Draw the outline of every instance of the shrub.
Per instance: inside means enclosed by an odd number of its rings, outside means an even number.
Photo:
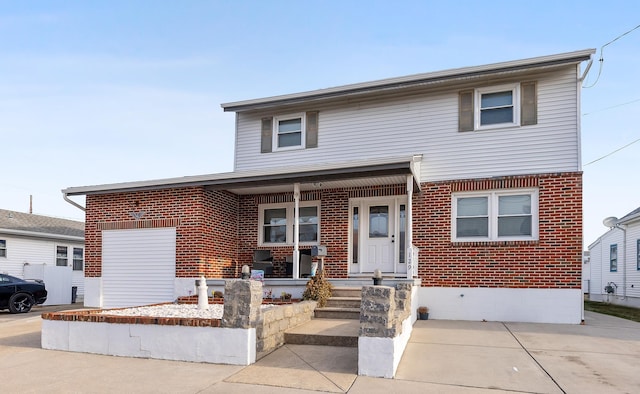
[[[303,300],[314,300],[318,302],[318,307],[325,307],[327,300],[331,297],[333,285],[326,279],[324,277],[324,272],[320,271],[315,277],[311,277],[311,279],[307,282],[306,287],[302,296]]]

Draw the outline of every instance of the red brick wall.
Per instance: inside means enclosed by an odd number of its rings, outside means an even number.
[[[420,248],[419,261],[419,276],[422,280],[422,286],[461,287],[555,288],[581,288],[582,214],[582,173],[564,173],[536,176],[510,177],[495,179],[426,183],[422,185],[422,192],[413,198],[414,244]],[[473,242],[451,243],[451,191],[505,189],[532,186],[539,187],[539,240],[520,242]]]
[[[413,196],[414,244],[419,247],[419,274],[423,286],[541,288],[581,288],[582,214],[582,177],[579,172],[543,175],[424,183],[421,192]],[[291,194],[264,196],[237,196],[223,191],[207,191],[202,188],[187,188],[87,196],[86,229],[86,276],[101,276],[101,228],[129,228],[133,224],[145,227],[175,225],[177,229],[177,277],[194,277],[203,274],[209,277],[239,277],[241,264],[251,264],[258,240],[258,205],[266,197],[281,201],[293,200]],[[539,241],[451,243],[451,193],[459,191],[507,189],[537,187],[539,191]],[[390,187],[326,190],[304,197],[308,200],[321,200],[321,244],[327,245],[329,253],[324,265],[329,278],[347,278],[349,211],[349,197],[398,194],[402,187],[395,185]],[[271,248],[276,261],[282,261],[292,253],[292,246]],[[130,212],[146,212],[140,220],[134,220]]]
[[[210,277],[235,276],[237,262],[238,200],[235,195],[220,191],[207,191],[200,187],[170,189],[98,195],[88,195],[86,201],[85,246],[85,277],[101,277],[102,229],[166,227],[176,226],[176,277],[192,277],[203,275]],[[131,212],[144,212],[143,216],[138,220],[134,219]]]

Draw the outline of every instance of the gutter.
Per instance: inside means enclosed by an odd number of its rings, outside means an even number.
[[[38,238],[53,239],[60,240],[77,241],[83,244],[85,239],[84,237],[68,235],[56,234],[38,232],[32,231],[20,230],[8,229],[0,228],[0,233],[5,234],[18,236]]]
[[[63,191],[63,199],[67,202],[86,213],[86,208],[77,203],[69,198],[66,192]]]

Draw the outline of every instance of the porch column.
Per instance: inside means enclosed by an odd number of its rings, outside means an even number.
[[[293,264],[293,270],[292,275],[294,279],[299,279],[299,211],[300,189],[300,184],[295,182],[294,187],[294,224],[293,228],[294,234]]]
[[[405,248],[406,248],[405,254],[407,262],[408,262],[410,258],[411,264],[407,266],[407,270],[406,277],[410,279],[413,278],[414,266],[418,262],[413,260],[413,233],[412,210],[413,181],[413,175],[407,175],[407,200],[406,221],[407,225],[406,232]]]

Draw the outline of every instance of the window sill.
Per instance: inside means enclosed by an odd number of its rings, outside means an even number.
[[[455,247],[465,247],[488,246],[494,247],[513,246],[519,246],[538,245],[540,240],[536,239],[534,240],[493,240],[471,241],[452,241],[451,245]]]

